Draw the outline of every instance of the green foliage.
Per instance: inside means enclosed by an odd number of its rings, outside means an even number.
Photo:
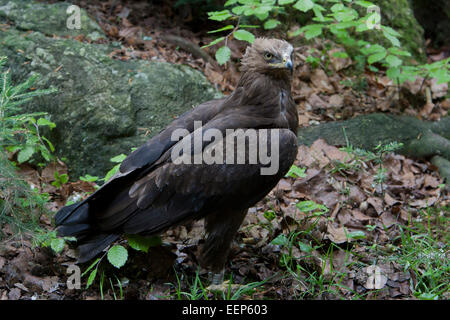
[[[107,254],[107,258],[110,263],[117,268],[121,268],[126,262],[128,258],[128,252],[123,246],[119,245],[115,245],[109,249]]]
[[[338,172],[345,176],[347,171],[359,171],[365,162],[366,163],[373,161],[378,167],[377,172],[374,177],[374,187],[379,185],[383,191],[383,185],[387,177],[387,170],[383,166],[384,159],[388,153],[392,153],[402,148],[404,144],[395,141],[387,144],[383,144],[379,143],[374,149],[374,152],[361,149],[355,148],[347,142],[347,146],[339,149],[349,154],[350,158],[348,161],[343,162],[337,161],[333,161],[333,167],[331,170],[332,174]]]
[[[62,174],[60,175],[56,170],[54,173],[55,180],[50,184],[58,188],[59,188],[64,184],[68,182],[69,178],[67,174]]]
[[[415,281],[411,284],[411,288],[415,296],[422,300],[432,300],[443,299],[450,289],[450,261],[448,258],[449,246],[448,241],[441,242],[438,237],[434,237],[432,233],[442,231],[447,238],[448,236],[448,219],[449,207],[436,210],[430,208],[420,213],[424,218],[425,223],[421,224],[417,221],[414,226],[399,226],[400,230],[400,237],[392,242],[399,244],[392,247],[393,254],[387,260],[394,261],[402,266],[405,272],[412,272],[415,276]],[[443,220],[440,226],[437,220],[440,216],[439,212],[446,212],[446,216]],[[436,224],[431,225],[432,218]]]
[[[121,154],[119,155],[114,157],[110,159],[111,162],[116,163],[117,163],[112,169],[107,172],[106,176],[102,179],[101,180],[105,182],[106,182],[115,174],[116,174],[119,169],[122,162],[126,157],[126,155],[125,154]]]
[[[55,92],[55,90],[31,90],[32,86],[38,76],[34,75],[27,80],[17,85],[12,84],[10,70],[3,70],[7,59],[0,56],[0,178],[0,226],[4,223],[9,223],[11,227],[16,227],[18,232],[27,231],[33,233],[37,228],[40,215],[46,213],[44,206],[47,200],[47,194],[39,194],[38,190],[27,184],[17,174],[13,163],[8,160],[5,151],[16,152],[18,163],[30,162],[34,154],[40,154],[47,162],[54,158],[51,154],[55,149],[49,140],[40,134],[39,129],[43,127],[54,128],[55,124],[48,119],[46,113],[21,113],[21,106],[36,97]],[[53,248],[59,248],[55,241]]]
[[[286,177],[290,177],[295,178],[299,177],[301,178],[306,177],[306,173],[305,175],[306,168],[300,168],[295,165],[292,165],[288,172],[285,176]]]
[[[253,34],[244,28],[262,26],[265,31],[285,27],[280,18],[290,12],[300,17],[313,14],[312,23],[304,26],[295,31],[288,33],[291,38],[302,34],[308,40],[323,37],[333,39],[345,47],[348,51],[353,53],[354,59],[367,65],[368,69],[375,72],[379,70],[374,64],[385,67],[387,76],[398,83],[408,80],[414,81],[417,76],[435,78],[440,83],[450,82],[450,58],[429,64],[415,66],[404,64],[405,58],[410,57],[410,53],[401,48],[400,35],[396,30],[380,24],[381,18],[376,5],[369,1],[341,0],[228,0],[224,5],[224,10],[209,12],[209,19],[228,24],[224,27],[209,32],[212,33],[219,33],[227,31],[226,35],[217,38],[205,47],[225,41],[225,43],[216,54],[216,59],[221,65],[229,61],[230,56],[227,44],[229,39],[233,38],[251,43],[255,40]],[[381,34],[391,46],[387,48],[377,43],[373,43],[363,40],[363,34],[373,32]],[[257,22],[256,26],[242,25],[241,21],[250,19]],[[310,58],[310,62],[314,67],[318,67],[318,62]],[[359,16],[361,11],[367,14]]]
[[[158,246],[162,244],[161,238],[159,236],[149,237],[145,237],[138,235],[127,235],[127,239],[128,243],[133,249],[147,253],[150,247],[153,247]]]
[[[67,241],[76,241],[76,238],[72,237],[61,237],[63,238],[57,236],[57,232],[55,230],[49,231],[38,228],[34,234],[32,241],[33,246],[49,247],[56,253],[60,253],[63,249]]]
[[[46,213],[44,206],[47,200],[47,194],[40,194],[36,188],[32,188],[18,175],[14,166],[7,158],[5,153],[0,150],[0,238],[2,235],[2,230],[1,226],[6,223],[13,227],[17,233],[24,232],[33,232],[37,227],[41,215]]]
[[[33,98],[56,92],[55,89],[29,91],[37,78],[37,75],[33,75],[24,82],[17,85],[12,85],[10,70],[2,70],[6,61],[6,57],[0,57],[0,69],[2,72],[0,75],[0,147],[10,152],[18,152],[17,159],[20,164],[30,160],[34,154],[40,154],[47,162],[54,158],[50,153],[54,151],[54,147],[48,139],[41,135],[39,129],[43,127],[53,129],[56,125],[47,118],[47,114],[42,112],[32,113],[21,113],[20,106],[30,101]]]
[[[100,178],[97,176],[92,176],[88,174],[84,175],[86,176],[81,176],[78,178],[82,181],[89,182],[94,182],[98,180]]]
[[[309,201],[302,201],[297,203],[296,206],[300,211],[306,213],[310,213],[314,216],[319,216],[325,214],[329,209],[324,205],[318,204],[313,201],[307,200]]]

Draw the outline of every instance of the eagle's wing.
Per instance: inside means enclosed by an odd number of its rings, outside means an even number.
[[[105,197],[109,197],[122,185],[133,179],[137,179],[157,161],[161,156],[165,152],[173,146],[176,142],[171,140],[172,132],[180,128],[186,129],[192,133],[194,126],[194,121],[201,121],[205,123],[216,116],[221,109],[223,103],[226,98],[208,101],[185,113],[175,120],[167,127],[129,155],[122,163],[117,173],[106,183],[94,193],[81,202],[65,207],[58,211],[55,217],[55,223],[57,226],[63,224],[80,208],[88,202]],[[84,209],[85,215],[88,215],[87,210]]]
[[[266,195],[289,169],[297,154],[297,140],[294,134],[288,129],[278,130],[277,143],[279,147],[279,155],[278,170],[270,175],[263,175],[260,169],[272,165],[259,163],[247,164],[176,164],[172,162],[167,162],[146,175],[127,188],[121,197],[117,197],[110,203],[102,205],[103,210],[95,210],[95,218],[101,230],[107,232],[119,230],[124,233],[139,233],[152,234],[187,219],[203,217],[207,213],[219,211],[226,208],[238,211],[248,208]],[[271,132],[269,129],[268,141],[269,151],[271,146]],[[245,150],[246,159],[249,159],[248,155],[250,147],[248,143]],[[246,133],[242,131],[236,136],[242,135]],[[262,139],[260,134],[258,130],[258,139]],[[223,150],[224,158],[227,150]]]

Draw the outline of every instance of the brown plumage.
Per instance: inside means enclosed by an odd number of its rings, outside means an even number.
[[[164,130],[128,156],[121,165],[119,171],[111,180],[82,202],[62,208],[55,216],[59,236],[77,236],[80,263],[93,258],[124,233],[148,235],[158,234],[170,227],[194,219],[206,218],[207,238],[201,252],[200,263],[211,271],[218,272],[222,270],[226,261],[231,242],[246,214],[247,209],[263,198],[288,171],[297,154],[297,134],[298,119],[296,107],[291,95],[292,53],[294,48],[283,40],[258,38],[248,47],[242,59],[241,77],[234,92],[228,97],[206,102],[176,119]],[[177,164],[172,161],[172,151],[180,143],[170,138],[176,129],[186,129],[190,136],[194,136],[194,121],[202,121],[203,135],[210,129],[217,129],[225,135],[228,129],[255,129],[259,139],[263,138],[262,129],[269,129],[270,137],[275,136],[275,129],[279,129],[279,153],[279,168],[274,175],[261,175],[261,168],[269,166],[260,163],[232,164]],[[221,148],[215,141],[204,141],[201,151],[214,145],[225,152],[238,152],[236,148],[231,150]],[[244,152],[248,160],[250,147],[250,142]]]

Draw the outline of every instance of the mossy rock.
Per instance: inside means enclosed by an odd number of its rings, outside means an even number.
[[[129,154],[132,147],[137,147],[161,130],[175,118],[200,103],[220,96],[219,92],[212,86],[200,72],[187,66],[135,60],[125,61],[114,60],[108,56],[116,47],[108,45],[83,43],[70,38],[50,37],[39,25],[35,28],[30,23],[26,29],[12,25],[7,29],[0,33],[0,56],[8,56],[8,65],[11,69],[14,83],[23,81],[33,74],[41,75],[34,87],[41,89],[52,87],[58,88],[58,93],[33,99],[31,103],[24,106],[24,112],[39,111],[48,112],[51,120],[56,123],[56,128],[49,132],[43,132],[55,145],[59,158],[66,158],[73,180],[84,174],[103,176],[114,165],[108,159],[121,153]],[[20,7],[7,4],[10,11],[5,11],[3,3],[18,2],[0,0],[0,11],[5,19],[10,21],[18,15],[13,8],[18,8],[23,16],[28,16],[30,10],[34,12],[32,4]],[[66,14],[64,7],[57,3],[58,12]],[[31,2],[41,9],[42,4]],[[56,31],[60,24],[53,27]],[[53,5],[48,5],[51,11]]]

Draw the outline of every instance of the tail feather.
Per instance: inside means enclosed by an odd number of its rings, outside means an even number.
[[[120,234],[99,234],[94,236],[93,236],[87,240],[84,240],[82,244],[77,248],[78,254],[78,263],[83,263],[88,261],[93,258],[100,253],[109,245],[119,238]]]
[[[93,258],[105,249],[109,245],[117,239],[121,235],[117,234],[97,233],[100,231],[95,226],[91,224],[91,220],[89,217],[89,202],[83,202],[81,203],[74,204],[61,208],[55,216],[55,221],[57,228],[57,234],[60,236],[76,236],[78,243],[78,263],[83,263]]]
[[[73,225],[63,225],[58,227],[57,232],[58,236],[64,237],[67,236],[73,236],[77,237],[77,240],[81,240],[82,236],[87,234],[90,229],[91,228],[89,224],[77,224]]]
[[[79,221],[88,219],[88,203],[87,202],[83,203],[76,203],[62,208],[56,213],[55,218],[55,224],[58,226],[64,224],[74,224]]]

